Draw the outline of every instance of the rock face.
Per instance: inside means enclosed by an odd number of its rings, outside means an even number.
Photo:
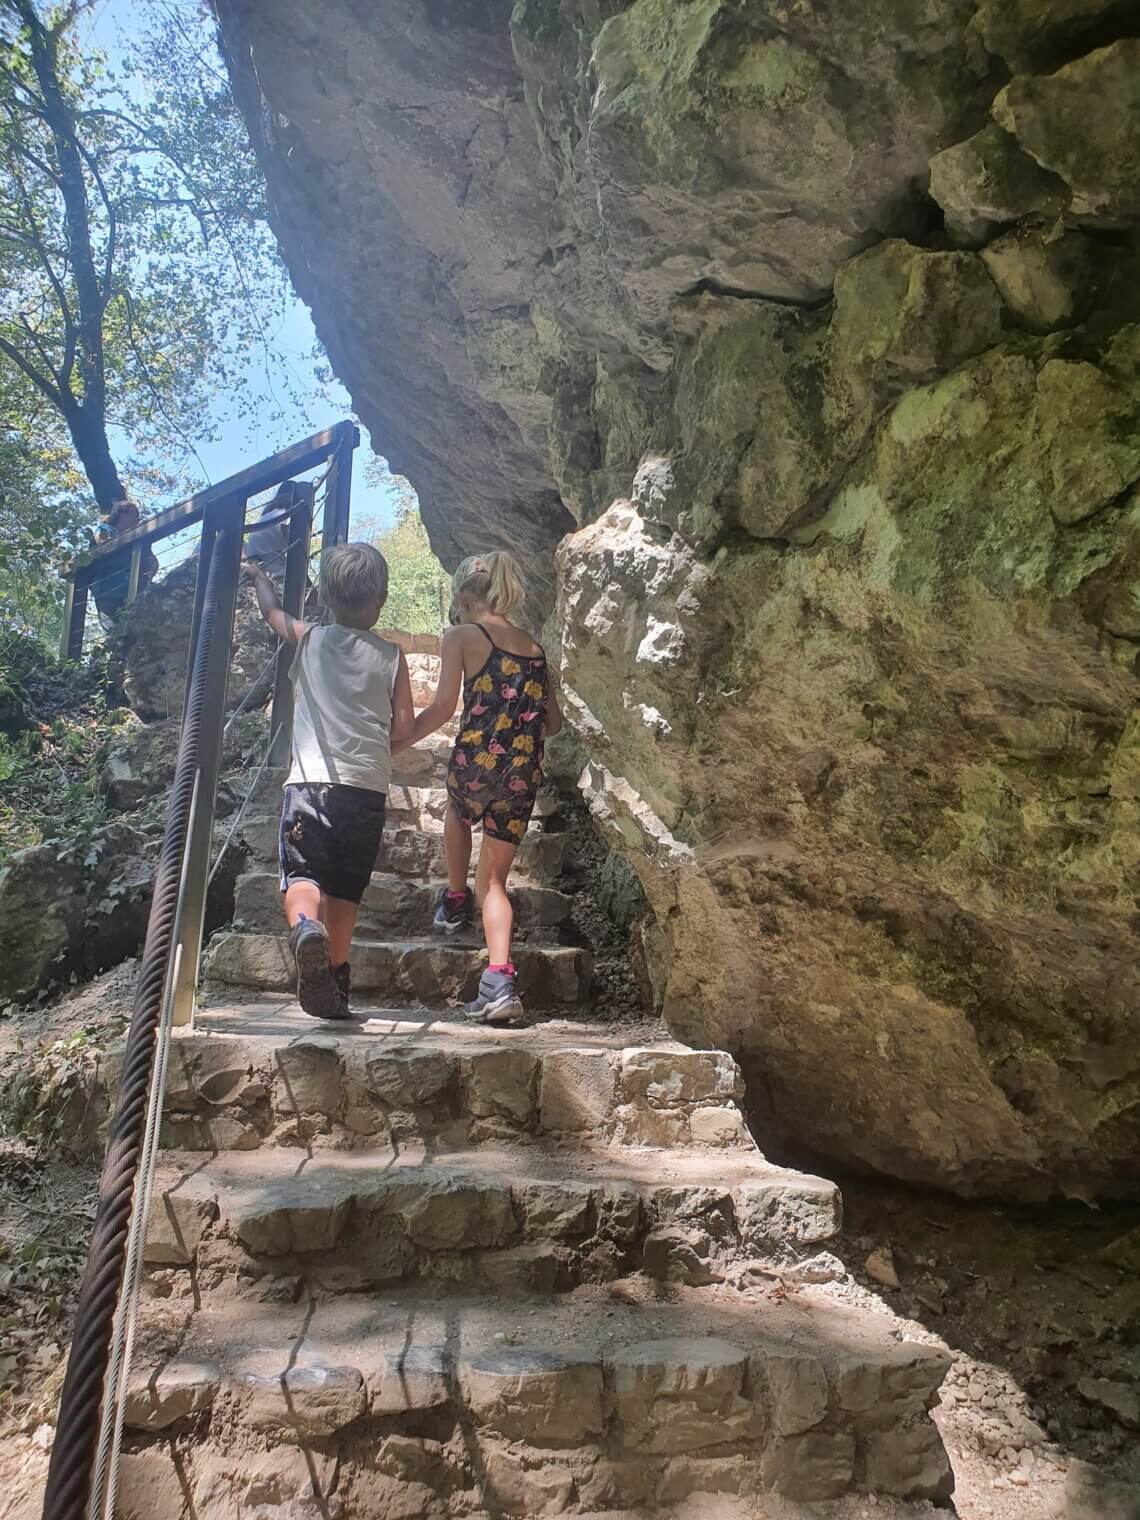
[[[296,282],[366,424],[417,487],[442,560],[507,542],[525,559],[536,617],[555,605],[569,713],[586,763],[582,782],[600,825],[622,849],[645,889],[644,962],[668,1021],[683,1039],[728,1047],[742,1064],[758,1132],[919,1183],[1018,1195],[1140,1192],[1140,976],[1136,973],[1140,732],[1135,713],[1140,627],[1140,259],[1136,256],[1138,51],[1127,5],[1110,0],[893,0],[882,6],[714,0],[440,0],[312,9],[292,0],[218,0],[227,60],[269,178],[276,227]]]
[[[184,697],[197,568],[196,555],[181,564],[148,589],[118,626],[111,644],[112,665],[118,669],[129,706],[146,724],[180,718]],[[273,670],[270,664],[276,645],[276,638],[260,616],[251,590],[243,584],[239,589],[234,628],[234,654],[227,690],[227,710],[255,711],[266,704],[272,692]]]

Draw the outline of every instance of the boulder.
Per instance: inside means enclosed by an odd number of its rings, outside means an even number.
[[[132,710],[148,724],[178,718],[183,706],[198,560],[194,555],[148,587],[126,617],[120,619],[109,642],[110,659]],[[234,653],[227,687],[226,710],[252,711],[264,706],[272,693],[273,671],[271,660],[278,641],[260,615],[250,586],[239,585],[234,634]]]
[[[155,838],[122,824],[111,824],[70,842],[52,841],[15,853],[0,872],[0,995],[16,1001],[30,999],[42,988],[74,975],[90,977],[135,953],[143,941],[158,845]]]
[[[181,728],[180,717],[146,723],[134,717],[121,727],[104,747],[99,759],[99,788],[109,808],[114,811],[131,811],[147,799],[167,793],[174,779]],[[238,768],[247,758],[259,763],[268,738],[263,713],[242,713],[223,737],[222,772]],[[219,817],[234,806],[223,791],[219,796]],[[240,789],[242,778],[237,776],[236,781]]]
[[[749,1126],[766,1152],[790,1145],[903,1179],[971,1194],[1136,1193],[1140,1063],[1135,906],[1140,810],[1136,579],[1140,550],[1135,144],[1136,45],[1124,0],[953,0],[947,4],[743,7],[728,0],[415,5],[303,7],[298,0],[219,0],[218,17],[235,88],[265,168],[276,228],[331,357],[365,421],[418,488],[433,545],[444,562],[508,543],[532,589],[526,612],[560,660],[570,745],[596,826],[645,894],[635,930],[647,987],[679,1039],[730,1051],[744,1075]],[[545,1062],[536,1097],[544,1130],[626,1134],[631,1110],[607,1064],[566,1053]],[[646,1104],[640,1135],[730,1144],[729,1103],[709,1097],[690,1110]],[[774,1469],[793,1488],[818,1457],[844,1483],[853,1459],[842,1438],[814,1428],[785,1436]],[[928,1488],[927,1455],[918,1448],[874,1459]],[[346,209],[335,248],[326,239],[329,195]]]

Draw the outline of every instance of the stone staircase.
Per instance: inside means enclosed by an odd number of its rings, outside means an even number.
[[[146,1284],[128,1404],[119,1511],[124,1520],[442,1520],[446,1517],[672,1513],[764,1514],[767,1493],[808,1504],[859,1490],[943,1500],[951,1488],[947,1458],[929,1412],[950,1359],[935,1347],[896,1341],[889,1321],[848,1309],[810,1287],[757,1297],[755,1284],[811,1279],[810,1260],[838,1233],[842,1204],[832,1183],[769,1164],[742,1119],[740,1074],[729,1056],[663,1041],[632,1046],[599,1022],[573,1019],[589,1002],[590,952],[573,941],[569,898],[559,887],[568,840],[551,805],[527,841],[517,894],[523,991],[537,1016],[531,1027],[489,1031],[453,1011],[478,977],[479,943],[438,945],[427,933],[440,867],[443,741],[402,761],[385,842],[360,918],[353,979],[370,1019],[350,1028],[314,1023],[291,1002],[272,862],[278,777],[265,780],[246,836],[256,853],[238,889],[236,926],[211,943],[197,1027],[176,1037],[169,1067],[162,1161],[146,1247]]]

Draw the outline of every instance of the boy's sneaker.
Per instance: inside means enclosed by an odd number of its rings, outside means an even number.
[[[487,969],[482,973],[476,998],[463,1006],[467,1018],[490,1024],[504,1024],[520,1019],[525,1011],[515,989],[514,973]]]
[[[471,925],[475,900],[470,889],[465,890],[461,897],[453,897],[448,889],[444,889],[440,895],[433,921],[433,928],[448,934]]]
[[[297,978],[297,998],[303,1011],[316,1018],[334,1020],[344,1016],[339,1011],[339,998],[329,959],[327,930],[323,924],[316,920],[301,918],[290,931],[288,939],[289,948],[294,960]]]
[[[350,985],[351,976],[349,963],[347,961],[332,970],[332,974],[337,997],[338,1018],[346,1020],[354,1018],[349,1008]]]

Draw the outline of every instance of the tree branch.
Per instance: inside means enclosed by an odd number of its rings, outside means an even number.
[[[57,384],[61,383],[60,378],[55,372],[52,357],[37,332],[32,326],[25,313],[20,312],[18,316],[20,324],[38,352],[46,367],[52,374]]]
[[[126,315],[126,330],[128,342],[155,404],[171,430],[179,437],[189,453],[193,455],[207,480],[211,477],[202,459],[194,445],[168,411],[160,391],[150,373],[149,367],[139,350],[134,329],[134,307],[129,291],[123,289],[122,298]]]
[[[50,30],[46,28],[31,0],[8,0],[22,17],[29,34],[32,66],[41,92],[46,123],[52,135],[58,165],[71,272],[74,278],[78,312],[74,323],[83,382],[84,407],[102,417],[105,395],[102,320],[104,304],[93,252],[86,184],[75,125],[58,78],[58,41],[63,29],[62,21]],[[78,9],[74,0],[62,18],[73,21]]]
[[[77,146],[93,177],[105,209],[108,221],[107,240],[104,257],[104,270],[102,288],[101,315],[110,298],[117,241],[117,215],[94,155],[83,145],[77,142]]]
[[[28,361],[21,351],[0,334],[0,351],[18,367],[25,376],[52,404],[62,411],[64,403],[64,398],[60,390]]]
[[[74,353],[74,322],[66,290],[60,277],[56,274],[39,226],[31,196],[23,179],[13,166],[12,177],[18,191],[31,240],[54,292],[64,326],[66,343],[72,354]],[[70,364],[66,360],[60,371],[66,376],[70,374]]]

